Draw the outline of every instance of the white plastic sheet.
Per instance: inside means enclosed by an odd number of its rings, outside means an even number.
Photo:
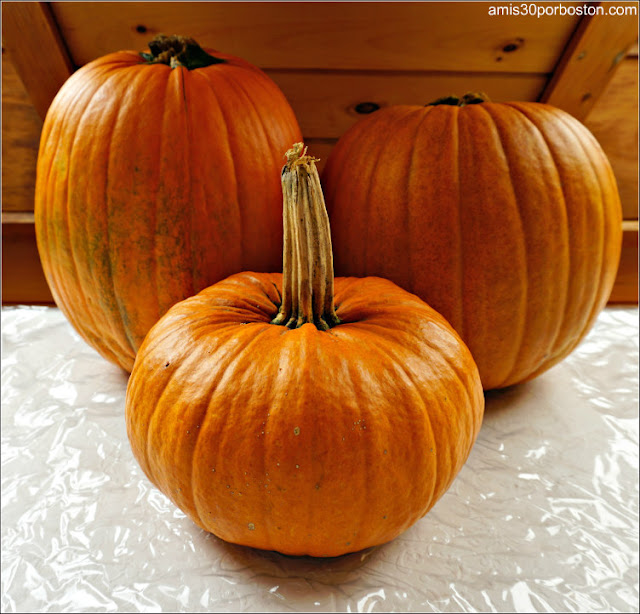
[[[505,611],[638,612],[638,309],[607,308],[585,341],[569,358],[533,382],[488,395],[485,420],[476,445],[455,483],[427,516],[388,545],[333,559],[296,558],[227,544],[196,527],[146,480],[130,452],[123,419],[126,375],[86,346],[57,309],[19,307],[2,310],[2,612],[211,611],[413,611],[436,612]]]

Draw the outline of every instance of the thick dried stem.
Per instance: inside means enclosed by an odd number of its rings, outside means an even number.
[[[333,283],[334,279],[330,226],[314,157],[306,156],[306,149],[302,143],[297,143],[286,154],[287,162],[282,172],[284,245],[283,260],[283,280],[282,305],[272,323],[297,329],[306,323],[311,323],[321,330],[327,330],[340,322],[335,312]]]

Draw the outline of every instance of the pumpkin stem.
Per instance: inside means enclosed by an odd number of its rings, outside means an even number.
[[[174,68],[178,66],[182,66],[190,70],[203,67],[214,64],[226,62],[225,60],[218,58],[212,56],[203,50],[197,42],[192,38],[175,35],[167,36],[159,33],[148,45],[151,53],[141,53],[140,55],[149,63],[164,63]]]
[[[468,93],[461,97],[451,95],[439,98],[434,101],[427,104],[426,106],[448,105],[461,107],[472,104],[477,104],[485,102],[490,102],[490,98],[484,93]]]
[[[314,157],[306,156],[306,147],[301,143],[296,143],[286,154],[287,161],[282,172],[284,244],[283,259],[283,281],[282,304],[272,323],[296,329],[307,323],[312,323],[320,330],[326,330],[340,323],[334,307],[334,282],[333,259],[329,221]]]

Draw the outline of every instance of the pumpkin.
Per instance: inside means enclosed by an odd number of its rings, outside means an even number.
[[[123,51],[96,59],[75,72],[61,88],[48,111],[43,128],[39,152],[35,196],[35,227],[42,266],[56,303],[82,337],[105,357],[130,372],[138,347],[151,326],[173,304],[230,275],[248,269],[268,272],[279,266],[282,250],[281,195],[277,173],[282,163],[272,151],[282,151],[301,134],[292,110],[281,91],[264,73],[247,62],[227,54],[203,50],[192,39],[159,36],[150,43],[150,53]],[[261,166],[250,163],[253,155],[261,156]]]
[[[389,541],[422,517],[446,490],[465,461],[481,425],[484,403],[479,374],[468,350],[444,318],[417,297],[382,278],[334,278],[329,225],[315,163],[298,144],[288,152],[282,179],[285,209],[283,274],[246,272],[232,276],[173,306],[151,329],[138,352],[126,394],[126,426],[133,453],[148,478],[199,526],[230,542],[295,555],[335,556]]]
[[[518,102],[494,104],[479,94],[461,98],[449,97],[427,106],[393,106],[380,110],[351,127],[339,140],[328,159],[322,178],[334,238],[336,275],[384,276],[426,301],[452,324],[474,355],[485,389],[501,388],[532,379],[566,357],[583,338],[606,303],[616,276],[621,246],[621,208],[613,172],[603,151],[586,128],[565,112],[546,104]]]

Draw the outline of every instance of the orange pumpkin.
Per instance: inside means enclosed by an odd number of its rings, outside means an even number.
[[[391,540],[425,514],[443,494],[467,458],[481,424],[484,402],[478,371],[467,349],[447,322],[420,299],[382,278],[333,278],[330,232],[315,163],[297,144],[289,153],[282,180],[285,197],[285,241],[283,274],[240,273],[233,276],[172,307],[150,331],[138,353],[127,390],[126,423],[133,452],[148,478],[199,526],[230,542],[296,555],[335,556]]]
[[[193,40],[176,37],[159,37],[150,43],[151,54],[121,51],[90,62],[71,76],[56,96],[45,119],[38,160],[35,205],[35,222],[40,259],[55,301],[83,338],[104,356],[130,372],[137,349],[148,330],[171,305],[233,273],[248,269],[269,271],[278,266],[282,251],[281,194],[277,176],[281,163],[274,151],[282,151],[301,135],[294,114],[278,87],[258,68],[228,54],[203,51]],[[259,167],[250,161],[259,154]]]
[[[422,298],[446,317],[469,347],[477,363],[485,389],[504,387],[533,378],[565,358],[583,338],[606,303],[616,275],[621,245],[621,209],[615,179],[607,158],[590,132],[568,113],[544,104],[515,102],[498,105],[473,94],[460,100],[451,97],[427,106],[395,106],[380,110],[353,126],[338,142],[326,164],[323,180],[334,240],[337,275],[383,276]]]

